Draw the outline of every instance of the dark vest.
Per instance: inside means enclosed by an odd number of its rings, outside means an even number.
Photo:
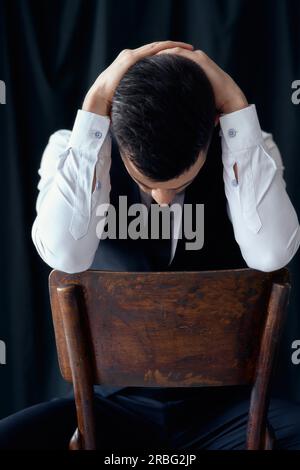
[[[178,240],[175,255],[171,264],[160,268],[167,271],[210,270],[220,269],[241,268],[247,267],[234,236],[233,229],[227,213],[223,177],[223,169],[220,138],[219,133],[220,127],[216,126],[205,163],[195,179],[186,189],[184,203],[188,203],[193,205],[204,204],[204,246],[199,250],[185,250],[185,243],[191,240],[186,240],[183,232],[182,238]],[[91,269],[123,271],[155,271],[151,263],[151,246],[148,240],[139,239],[135,240],[128,239],[106,239],[100,241]],[[119,195],[127,195],[127,205],[140,202],[139,188],[129,175],[121,159],[116,140],[112,134],[112,163],[110,172],[111,184],[110,203],[114,205],[118,217]],[[128,223],[132,220],[128,216]]]
[[[234,237],[233,229],[226,210],[226,198],[224,190],[222,157],[221,152],[221,145],[218,126],[214,132],[205,163],[195,179],[186,189],[184,203],[197,204],[204,204],[204,245],[199,251],[191,251],[185,249],[186,240],[183,233],[183,238],[178,240],[175,255],[171,264],[160,269],[166,271],[180,271],[207,270],[243,268],[247,266],[241,255],[239,247]],[[100,241],[91,269],[119,271],[155,271],[151,261],[151,241],[140,239],[135,240],[128,239],[105,239]],[[139,189],[137,185],[128,174],[120,156],[116,139],[112,135],[112,162],[110,174],[111,178],[111,185],[110,202],[116,209],[118,219],[119,195],[127,195],[127,205],[141,202]],[[125,387],[95,386],[95,393],[107,397]],[[128,225],[131,220],[128,216]]]

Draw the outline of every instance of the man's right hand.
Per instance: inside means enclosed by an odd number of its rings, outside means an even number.
[[[88,92],[83,103],[82,110],[89,111],[101,115],[110,116],[112,99],[116,89],[123,76],[131,66],[140,60],[148,56],[152,56],[165,49],[169,49],[174,48],[174,52],[176,52],[176,48],[183,49],[193,50],[193,46],[184,42],[166,41],[159,41],[142,46],[136,49],[125,49],[120,53],[111,65],[100,74]]]

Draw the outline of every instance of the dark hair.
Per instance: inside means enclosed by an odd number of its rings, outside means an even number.
[[[200,151],[205,150],[209,142],[213,130],[216,111],[213,89],[204,71],[196,62],[177,54],[161,54],[142,59],[133,65],[125,74],[119,84],[113,97],[111,115],[112,131],[115,137],[121,153],[127,156],[144,175],[155,181],[165,181],[175,178],[187,170],[196,162]]]

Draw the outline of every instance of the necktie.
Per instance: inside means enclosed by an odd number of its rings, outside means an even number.
[[[148,215],[148,231],[149,243],[151,251],[150,256],[153,270],[164,270],[168,267],[170,260],[171,255],[172,237],[172,223],[171,221],[170,234],[170,238],[162,238],[162,219],[160,215],[159,234],[159,239],[151,238],[151,223],[154,223],[154,219],[151,216],[151,206],[156,204],[152,198],[151,204],[149,208]],[[170,213],[170,222],[173,215],[172,210]]]

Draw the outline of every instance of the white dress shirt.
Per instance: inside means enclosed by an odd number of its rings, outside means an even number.
[[[110,181],[111,149],[110,118],[78,109],[73,130],[60,130],[51,135],[43,154],[38,172],[40,176],[36,206],[37,215],[32,228],[32,238],[38,252],[44,261],[51,267],[69,273],[80,272],[90,268],[101,239],[97,238],[96,229],[99,218],[96,214],[98,204],[109,203],[111,186]],[[227,212],[233,226],[235,239],[248,266],[261,271],[273,271],[286,265],[294,256],[300,244],[300,230],[298,218],[287,193],[283,173],[284,168],[280,154],[271,134],[261,131],[256,111],[255,105],[251,105],[246,108],[220,117],[224,188],[227,200]],[[177,242],[176,233],[181,225],[180,214],[174,219],[171,260],[174,256]],[[171,202],[183,204],[185,193],[181,193]],[[149,206],[149,195],[141,191],[142,201]],[[92,185],[96,167],[96,184],[93,192]],[[236,162],[238,173],[237,182],[233,167]]]

